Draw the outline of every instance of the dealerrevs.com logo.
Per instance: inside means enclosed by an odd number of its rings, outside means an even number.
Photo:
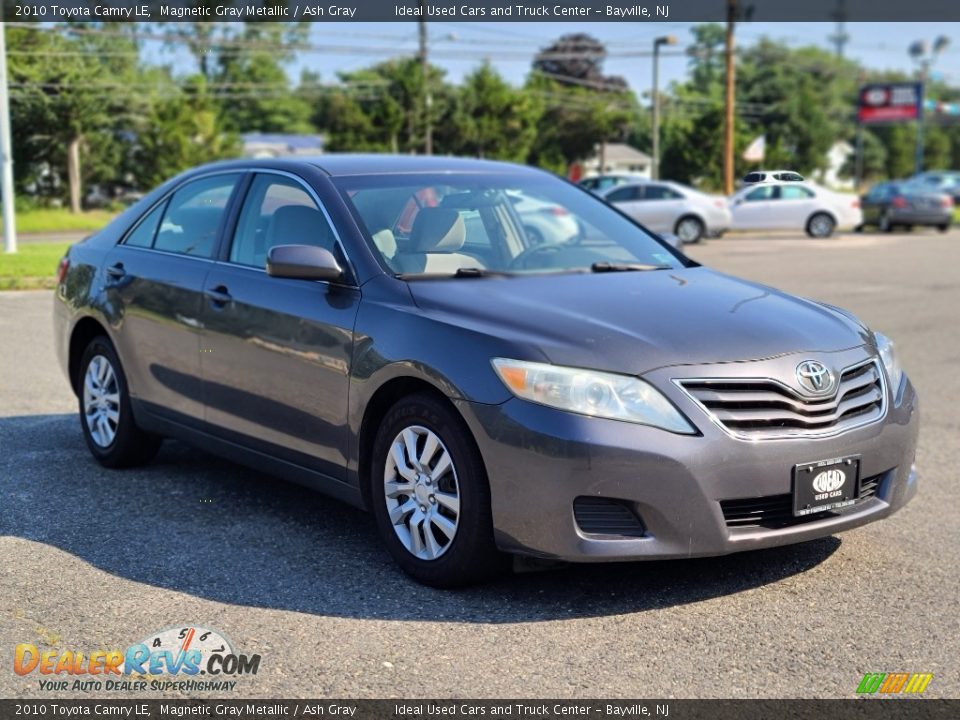
[[[42,650],[32,643],[19,644],[15,647],[13,669],[17,675],[37,678],[40,690],[92,692],[109,691],[131,692],[169,690],[190,691],[233,691],[238,677],[258,674],[261,655],[238,653],[224,635],[215,630],[194,625],[183,625],[152,633],[142,640],[123,649],[99,650]]]

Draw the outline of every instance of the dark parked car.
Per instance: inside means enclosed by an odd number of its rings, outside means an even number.
[[[509,552],[570,561],[630,560],[718,555],[810,540],[886,517],[905,505],[916,491],[917,398],[889,340],[838,308],[794,297],[699,266],[593,195],[547,173],[513,165],[445,158],[328,155],[318,159],[233,161],[188,171],[152,192],[103,230],[72,247],[61,263],[54,314],[58,353],[78,403],[85,441],[97,461],[110,468],[146,463],[171,436],[372,510],[386,547],[401,566],[421,582],[446,586],[477,580],[501,568]],[[565,242],[534,243],[516,209],[518,196],[563,207],[580,230]]]
[[[861,198],[861,207],[863,214],[863,226],[875,226],[886,233],[897,227],[911,229],[915,226],[934,226],[944,233],[951,225],[953,214],[953,202],[949,195],[928,190],[921,186],[907,182],[883,182],[873,186],[868,193]]]

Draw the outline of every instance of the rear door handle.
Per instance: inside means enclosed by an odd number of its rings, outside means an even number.
[[[119,279],[125,276],[125,270],[122,262],[117,262],[112,266],[108,267],[105,271],[106,275],[112,279]]]
[[[204,292],[214,305],[218,306],[222,306],[232,301],[232,297],[226,287],[222,285],[220,285],[214,288],[208,289]]]

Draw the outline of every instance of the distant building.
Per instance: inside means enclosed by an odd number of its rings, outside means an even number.
[[[623,173],[634,174],[650,178],[651,157],[630,145],[619,143],[607,143],[603,150],[598,145],[595,155],[582,163],[583,176],[588,176],[612,173]],[[603,159],[601,168],[601,154]]]
[[[315,155],[323,153],[323,137],[319,135],[246,133],[240,136],[243,143],[243,155],[247,157],[260,158],[270,158],[294,156]]]

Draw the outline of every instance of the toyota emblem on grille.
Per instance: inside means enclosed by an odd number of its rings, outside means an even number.
[[[826,394],[832,390],[834,379],[832,374],[823,363],[813,360],[807,360],[802,362],[797,366],[796,373],[798,382],[801,387],[811,393],[816,394]]]

